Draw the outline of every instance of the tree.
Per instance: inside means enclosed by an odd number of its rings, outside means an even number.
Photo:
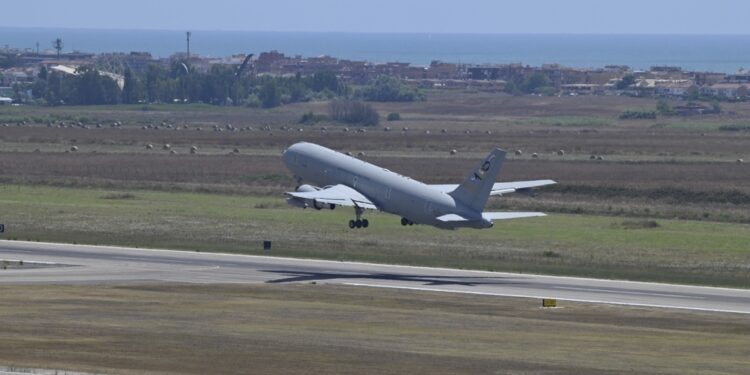
[[[700,88],[696,85],[691,85],[688,89],[686,93],[686,95],[687,99],[692,101],[694,100],[698,100],[700,97]]]
[[[12,54],[8,53],[9,54],[0,54],[0,68],[12,68],[10,67],[20,66],[22,62],[22,60],[20,56],[16,54]]]
[[[626,75],[620,80],[616,83],[615,88],[618,90],[624,90],[628,88],[635,83],[635,76],[631,74],[627,74],[629,75]]]
[[[551,82],[547,75],[541,72],[535,72],[530,75],[526,76],[523,83],[522,90],[527,93],[540,93],[545,88],[550,86]]]
[[[137,79],[134,75],[133,71],[129,68],[127,68],[124,73],[124,82],[122,94],[122,99],[123,103],[128,104],[133,104],[139,102],[138,83]]]
[[[379,124],[379,115],[375,109],[370,104],[359,101],[345,100],[334,100],[329,105],[329,112],[330,116],[333,120],[353,124],[361,124],[367,126],[373,126]]]
[[[661,115],[669,115],[673,114],[673,109],[665,99],[659,99],[656,106],[656,111]]]
[[[264,108],[272,108],[280,105],[281,101],[281,96],[275,80],[269,79],[264,82],[259,91],[258,96]]]
[[[744,85],[738,87],[736,94],[739,99],[746,99],[748,95],[748,87]]]
[[[419,100],[423,99],[423,94],[417,90],[409,87],[393,77],[383,75],[377,78],[368,86],[361,91],[361,97],[368,101],[389,102],[403,102]]]

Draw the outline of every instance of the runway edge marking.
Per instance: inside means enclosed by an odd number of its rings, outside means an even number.
[[[473,291],[466,291],[432,288],[389,285],[377,284],[355,283],[341,283],[341,285],[390,289],[398,289],[447,293],[506,297],[527,298],[554,298],[549,296],[535,295],[529,295],[506,293],[500,293]],[[634,303],[599,300],[578,299],[554,297],[555,299],[563,301],[604,304],[614,305],[674,309],[709,312],[732,313],[750,315],[750,311],[730,310],[680,306],[664,305],[640,303]]]

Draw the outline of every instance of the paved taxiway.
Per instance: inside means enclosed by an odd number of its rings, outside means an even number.
[[[563,277],[374,264],[196,252],[8,241],[0,241],[0,260],[23,260],[26,264],[45,263],[45,267],[0,270],[0,284],[144,282],[237,283],[328,283],[388,288],[525,297],[556,298],[562,300],[582,301],[714,311],[750,313],[750,290]]]

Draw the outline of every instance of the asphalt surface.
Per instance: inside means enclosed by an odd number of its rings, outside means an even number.
[[[324,283],[386,288],[538,298],[555,298],[561,300],[741,313],[750,314],[750,290],[579,278],[389,265],[258,256],[164,250],[10,241],[0,241],[0,260],[13,261],[24,261],[24,266],[0,269],[0,284],[53,284],[151,282],[224,283]]]

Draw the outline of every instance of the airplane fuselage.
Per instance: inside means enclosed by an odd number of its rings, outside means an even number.
[[[284,151],[283,160],[288,169],[293,172],[298,183],[311,183],[321,187],[340,184],[359,191],[369,199],[382,211],[401,216],[415,223],[428,224],[447,229],[462,227],[486,228],[492,226],[491,221],[484,219],[480,216],[474,221],[460,224],[443,222],[435,219],[445,214],[457,213],[467,216],[476,216],[476,213],[468,209],[450,195],[421,182],[344,154],[314,144],[302,142],[293,145]]]

